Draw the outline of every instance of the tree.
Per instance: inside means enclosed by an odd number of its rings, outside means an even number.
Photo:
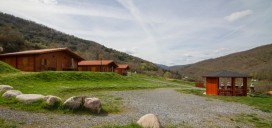
[[[13,29],[12,26],[5,26],[4,29],[1,29],[0,36],[0,45],[3,49],[4,54],[5,53],[9,52],[13,52],[20,51],[25,49],[25,42],[23,36],[17,29]]]

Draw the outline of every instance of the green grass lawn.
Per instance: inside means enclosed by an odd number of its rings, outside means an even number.
[[[234,97],[230,96],[208,96],[216,99],[218,99],[223,100],[229,102],[237,102],[251,106],[252,106],[265,112],[267,112],[271,113],[272,111],[272,96],[261,95],[258,95],[254,96],[238,96]]]
[[[252,106],[265,112],[272,112],[272,96],[270,96],[263,94],[257,94],[254,96],[209,96],[203,95],[203,92],[206,92],[202,90],[190,89],[183,89],[181,90],[176,90],[182,93],[192,94],[200,96],[204,96],[208,98],[212,98],[221,100],[229,102],[236,102],[244,104],[251,106]]]
[[[20,71],[16,69],[5,63],[1,61],[0,62],[0,74],[7,73],[15,73]]]
[[[265,118],[259,117],[255,114],[248,114],[242,113],[230,119],[233,120],[231,121],[238,122],[248,124],[252,123],[254,124],[256,128],[271,128],[272,126],[272,124],[271,119],[267,119]]]
[[[13,121],[8,121],[4,119],[1,119],[0,117],[0,128],[15,128],[19,125],[15,122]]]
[[[32,94],[53,95],[57,96],[65,100],[72,96],[92,96],[97,97],[101,99],[102,105],[102,111],[105,113],[117,113],[121,111],[120,108],[122,108],[122,98],[112,96],[108,94],[102,93],[105,91],[123,90],[142,89],[148,89],[166,87],[175,87],[179,85],[172,81],[157,77],[151,77],[143,75],[131,73],[129,76],[122,76],[116,73],[96,72],[65,71],[59,71],[37,72],[22,72],[0,61],[0,84],[4,84],[13,86],[15,90],[19,90],[25,94]],[[0,98],[0,106],[7,106],[14,109],[43,112],[48,112],[48,110],[55,112],[69,113],[70,111],[63,109],[61,105],[56,108],[52,109],[46,108],[45,103],[42,101],[29,105],[24,104],[19,102],[14,99],[10,99]],[[81,110],[76,113],[82,113]]]
[[[13,86],[14,88],[23,92],[24,93],[37,93],[45,95],[57,95],[63,97],[72,93],[88,91],[88,92],[100,90],[123,90],[138,89],[155,88],[164,87],[168,87],[175,86],[170,83],[160,79],[148,77],[143,75],[134,74],[130,76],[121,76],[115,73],[86,72],[78,72],[74,71],[60,72],[52,71],[50,72],[45,72],[31,73],[21,72],[13,74],[3,75],[0,79],[0,84],[5,84]]]
[[[102,102],[102,108],[103,112],[108,113],[117,113],[121,111],[120,108],[122,108],[122,98],[118,97],[114,97],[108,94],[102,93],[105,91],[123,90],[144,89],[149,89],[165,87],[176,87],[177,84],[168,80],[160,78],[147,76],[138,74],[132,74],[129,76],[122,76],[118,74],[114,73],[89,72],[69,71],[49,71],[47,72],[21,72],[5,73],[1,74],[0,80],[0,84],[4,84],[13,86],[15,90],[19,90],[25,94],[31,94],[29,93],[48,95],[54,95],[59,97],[65,100],[72,96],[94,96],[100,98]],[[31,106],[20,103],[13,99],[12,100],[8,99],[0,98],[0,106],[7,106],[16,109],[32,111],[46,112],[49,110],[45,109],[44,103],[39,102],[32,105]],[[61,108],[59,109],[52,109],[49,111],[58,112],[69,113],[69,111],[64,110]],[[76,113],[82,113],[81,111]]]

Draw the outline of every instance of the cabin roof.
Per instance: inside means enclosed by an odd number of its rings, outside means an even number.
[[[205,77],[251,77],[249,75],[236,72],[231,71],[227,71],[223,70],[224,71],[219,71],[210,73],[204,76]]]
[[[129,65],[127,64],[118,64],[118,67],[116,68],[123,69],[129,69]]]
[[[114,62],[113,60],[84,60],[86,61],[82,61],[78,62],[78,65],[81,66],[96,66],[103,65],[107,65],[114,64],[117,68],[117,66]]]
[[[74,56],[74,57],[79,59],[80,60],[85,60],[85,59],[75,53],[71,51],[67,48],[53,48],[51,49],[45,49],[33,50],[29,50],[17,52],[10,53],[0,54],[0,57],[8,56],[12,56],[25,55],[41,54],[54,52],[63,51],[64,51],[72,56]]]

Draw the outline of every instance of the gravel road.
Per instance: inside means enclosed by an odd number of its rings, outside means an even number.
[[[0,106],[0,119],[4,119],[12,121],[19,122],[24,127],[60,127],[71,128],[80,127],[84,128],[104,124],[126,124],[135,121],[145,114],[150,113],[158,115],[161,121],[164,126],[173,125],[197,127],[238,127],[244,128],[255,127],[251,124],[241,123],[233,121],[232,118],[242,113],[249,114],[255,114],[259,117],[270,119],[272,118],[272,114],[263,112],[243,104],[227,102],[188,94],[182,94],[171,88],[159,88],[161,89],[147,90],[121,91],[117,91],[103,92],[106,94],[123,98],[122,102],[125,107],[121,110],[125,110],[119,114],[113,114],[96,116],[90,115],[53,114],[37,113],[14,110]]]

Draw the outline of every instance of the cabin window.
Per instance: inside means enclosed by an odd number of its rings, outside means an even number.
[[[75,68],[74,59],[75,58],[71,58],[71,68]]]

